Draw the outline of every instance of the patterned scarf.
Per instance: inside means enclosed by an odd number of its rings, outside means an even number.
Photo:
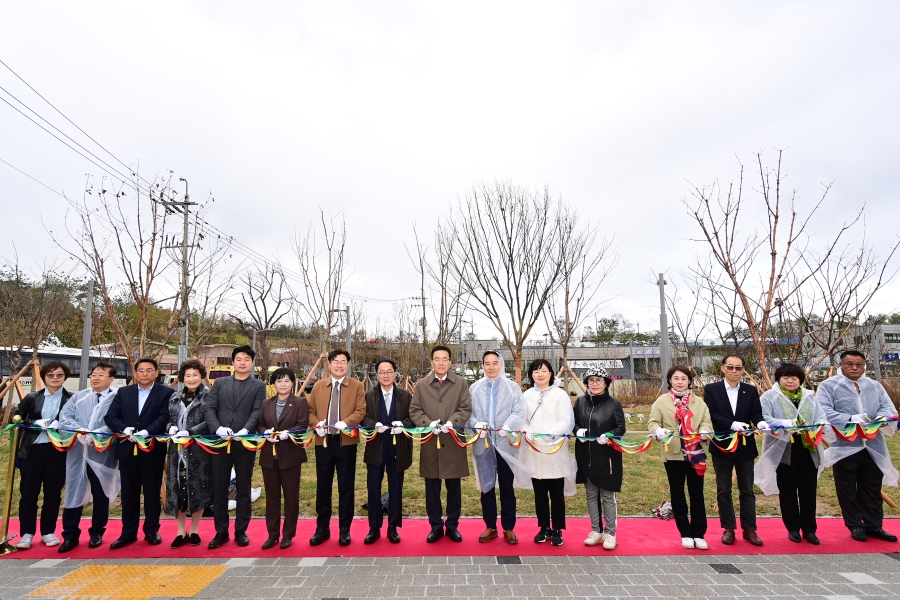
[[[690,465],[694,468],[698,475],[702,477],[706,469],[706,454],[694,429],[691,421],[693,414],[689,407],[690,395],[689,389],[682,393],[670,390],[675,406],[675,416],[679,423],[679,432],[681,439],[682,451]]]

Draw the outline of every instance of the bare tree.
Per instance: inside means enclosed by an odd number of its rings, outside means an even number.
[[[532,191],[508,182],[496,182],[492,185],[484,184],[476,185],[449,216],[448,222],[454,225],[460,241],[453,249],[452,275],[455,283],[470,300],[470,306],[490,320],[513,355],[517,382],[521,383],[523,347],[535,324],[541,317],[553,291],[559,283],[565,240],[561,239],[561,201],[551,197],[548,190]]]
[[[704,281],[714,299],[718,298],[716,321],[730,320],[732,334],[744,329],[754,352],[762,380],[768,386],[772,386],[771,363],[766,359],[772,340],[770,329],[778,310],[791,303],[835,263],[843,269],[860,254],[853,252],[843,253],[838,249],[845,235],[861,218],[862,210],[851,220],[842,224],[815,253],[810,246],[809,231],[811,222],[823,203],[831,186],[827,185],[814,205],[804,214],[798,213],[796,190],[785,200],[783,191],[782,154],[779,150],[776,166],[772,168],[765,166],[761,152],[754,155],[760,188],[755,190],[762,203],[761,227],[751,229],[742,211],[749,210],[751,202],[744,194],[745,167],[741,165],[737,181],[723,190],[717,182],[705,187],[692,186],[692,200],[683,200],[702,234],[701,239],[712,253],[709,268],[697,267],[692,271]],[[897,241],[884,259],[876,259],[874,270],[856,273],[854,287],[862,287],[867,291],[857,308],[861,311],[872,297],[893,275],[888,266],[897,248]],[[729,297],[736,301],[735,309],[729,309]],[[864,277],[865,272],[875,273],[869,280]],[[865,253],[866,244],[863,240],[860,252]]]
[[[338,315],[333,310],[339,308],[342,288],[345,278],[346,259],[345,255],[346,233],[346,221],[342,216],[339,221],[330,216],[326,219],[324,211],[320,208],[321,239],[311,223],[305,237],[296,236],[293,245],[299,264],[304,286],[304,294],[306,302],[301,306],[320,335],[320,351],[325,350],[337,323]]]
[[[270,349],[268,343],[268,335],[291,310],[291,300],[284,275],[276,265],[267,264],[246,272],[240,278],[240,298],[245,312],[231,315],[248,338],[252,338],[254,331],[259,332],[257,338],[259,359],[257,364],[265,374],[271,363]]]

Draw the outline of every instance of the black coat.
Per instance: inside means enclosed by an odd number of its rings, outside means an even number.
[[[15,414],[22,418],[22,422],[26,425],[32,425],[34,421],[43,419],[42,415],[42,411],[45,394],[45,390],[28,393],[19,405]],[[20,458],[27,458],[30,449],[34,442],[39,436],[41,431],[37,429],[24,429],[24,431],[18,456]],[[60,412],[72,395],[68,390],[63,389],[60,405]],[[53,418],[49,420],[52,421],[58,418],[59,413]]]
[[[382,462],[383,443],[386,439],[396,452],[398,472],[403,472],[412,465],[412,440],[407,436],[402,434],[396,436],[390,435],[390,429],[383,434],[377,434],[375,438],[367,443],[364,452],[364,463],[379,466]],[[412,396],[409,392],[395,384],[393,389],[392,404],[394,408],[397,421],[401,421],[405,427],[411,428],[415,426],[408,414]],[[379,384],[375,388],[366,393],[366,415],[360,425],[366,427],[373,427],[380,419],[381,407],[383,396]],[[390,426],[390,422],[381,422],[386,426]]]
[[[154,383],[142,411],[138,414],[138,384],[133,384],[119,388],[111,403],[104,420],[112,432],[121,433],[128,427],[134,427],[134,431],[147,430],[149,434],[165,434],[169,416],[169,400],[175,390],[165,386]],[[128,462],[134,458],[134,443],[126,439],[120,439],[116,446],[116,457],[120,460],[120,471],[123,461]],[[152,452],[166,452],[166,445],[157,443]]]
[[[728,397],[724,380],[705,385],[704,392],[704,400],[708,407],[714,431],[718,433],[731,431],[732,423],[736,421],[754,425],[763,420],[762,411],[758,389],[754,386],[740,382],[739,387],[736,411],[733,411]],[[757,445],[754,437],[748,437],[745,444],[740,439],[735,454],[735,458],[741,460],[754,460],[758,455]],[[715,443],[710,443],[710,450],[715,455],[723,456],[727,454],[718,449]]]
[[[610,491],[620,492],[623,478],[623,468],[622,453],[614,449],[608,444],[600,444],[596,442],[579,442],[575,444],[575,454],[577,466],[576,483],[584,483],[588,479],[599,488]],[[604,433],[619,437],[625,434],[626,426],[624,412],[620,401],[606,393],[600,396],[595,396],[588,394],[580,396],[574,404],[575,425],[573,433],[582,428],[587,430],[586,435],[598,437]]]
[[[212,506],[212,486],[211,455],[196,442],[183,448],[182,454],[186,463],[188,508],[189,514],[202,511],[207,507]],[[179,444],[168,443],[165,512],[174,516],[178,513],[178,495],[179,487],[178,476],[180,471]],[[204,412],[208,389],[202,386],[188,408],[185,420],[185,429],[192,435],[209,435]],[[166,426],[167,431],[171,426],[178,426],[178,419],[183,403],[182,394],[172,394],[169,400],[168,407],[169,420]]]

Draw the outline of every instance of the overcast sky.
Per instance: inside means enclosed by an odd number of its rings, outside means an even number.
[[[206,219],[260,253],[283,257],[296,270],[289,239],[323,208],[347,217],[352,274],[346,290],[373,299],[409,298],[417,293],[416,277],[405,252],[413,221],[430,236],[439,216],[476,182],[506,179],[528,186],[547,186],[614,240],[621,261],[602,292],[611,298],[600,314],[622,313],[645,330],[658,328],[658,295],[648,280],[650,272],[684,268],[704,248],[688,240],[697,234],[680,201],[694,184],[729,180],[762,149],[771,160],[784,147],[789,184],[805,207],[819,198],[823,182],[835,183],[813,232],[821,242],[864,203],[866,233],[877,249],[886,249],[898,237],[900,44],[900,4],[893,2],[816,2],[543,2],[265,2],[6,2],[0,22],[0,58],[84,130],[125,162],[139,164],[144,177],[171,170],[190,181],[194,200],[212,193],[217,200]],[[33,266],[60,254],[47,241],[43,224],[59,229],[66,201],[0,162],[0,208],[5,217],[0,256]],[[86,175],[101,171],[0,102],[0,158],[54,189],[80,198]],[[64,121],[1,65],[0,85],[63,129]],[[894,283],[875,301],[875,311],[900,308],[900,284]],[[380,311],[389,321],[391,302],[372,302],[365,307],[370,319]],[[476,335],[495,335],[476,315]]]

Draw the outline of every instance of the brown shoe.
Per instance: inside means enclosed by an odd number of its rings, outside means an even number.
[[[486,543],[491,541],[497,538],[498,534],[497,530],[488,527],[479,537],[479,542]]]
[[[514,545],[518,543],[518,539],[514,531],[510,530],[504,530],[504,538],[507,543],[511,545]]]
[[[743,530],[742,535],[743,539],[749,542],[755,546],[763,546],[763,541],[759,537],[755,531],[747,530]]]
[[[725,529],[722,536],[722,543],[726,545],[733,545],[735,542],[735,533],[734,529]]]

